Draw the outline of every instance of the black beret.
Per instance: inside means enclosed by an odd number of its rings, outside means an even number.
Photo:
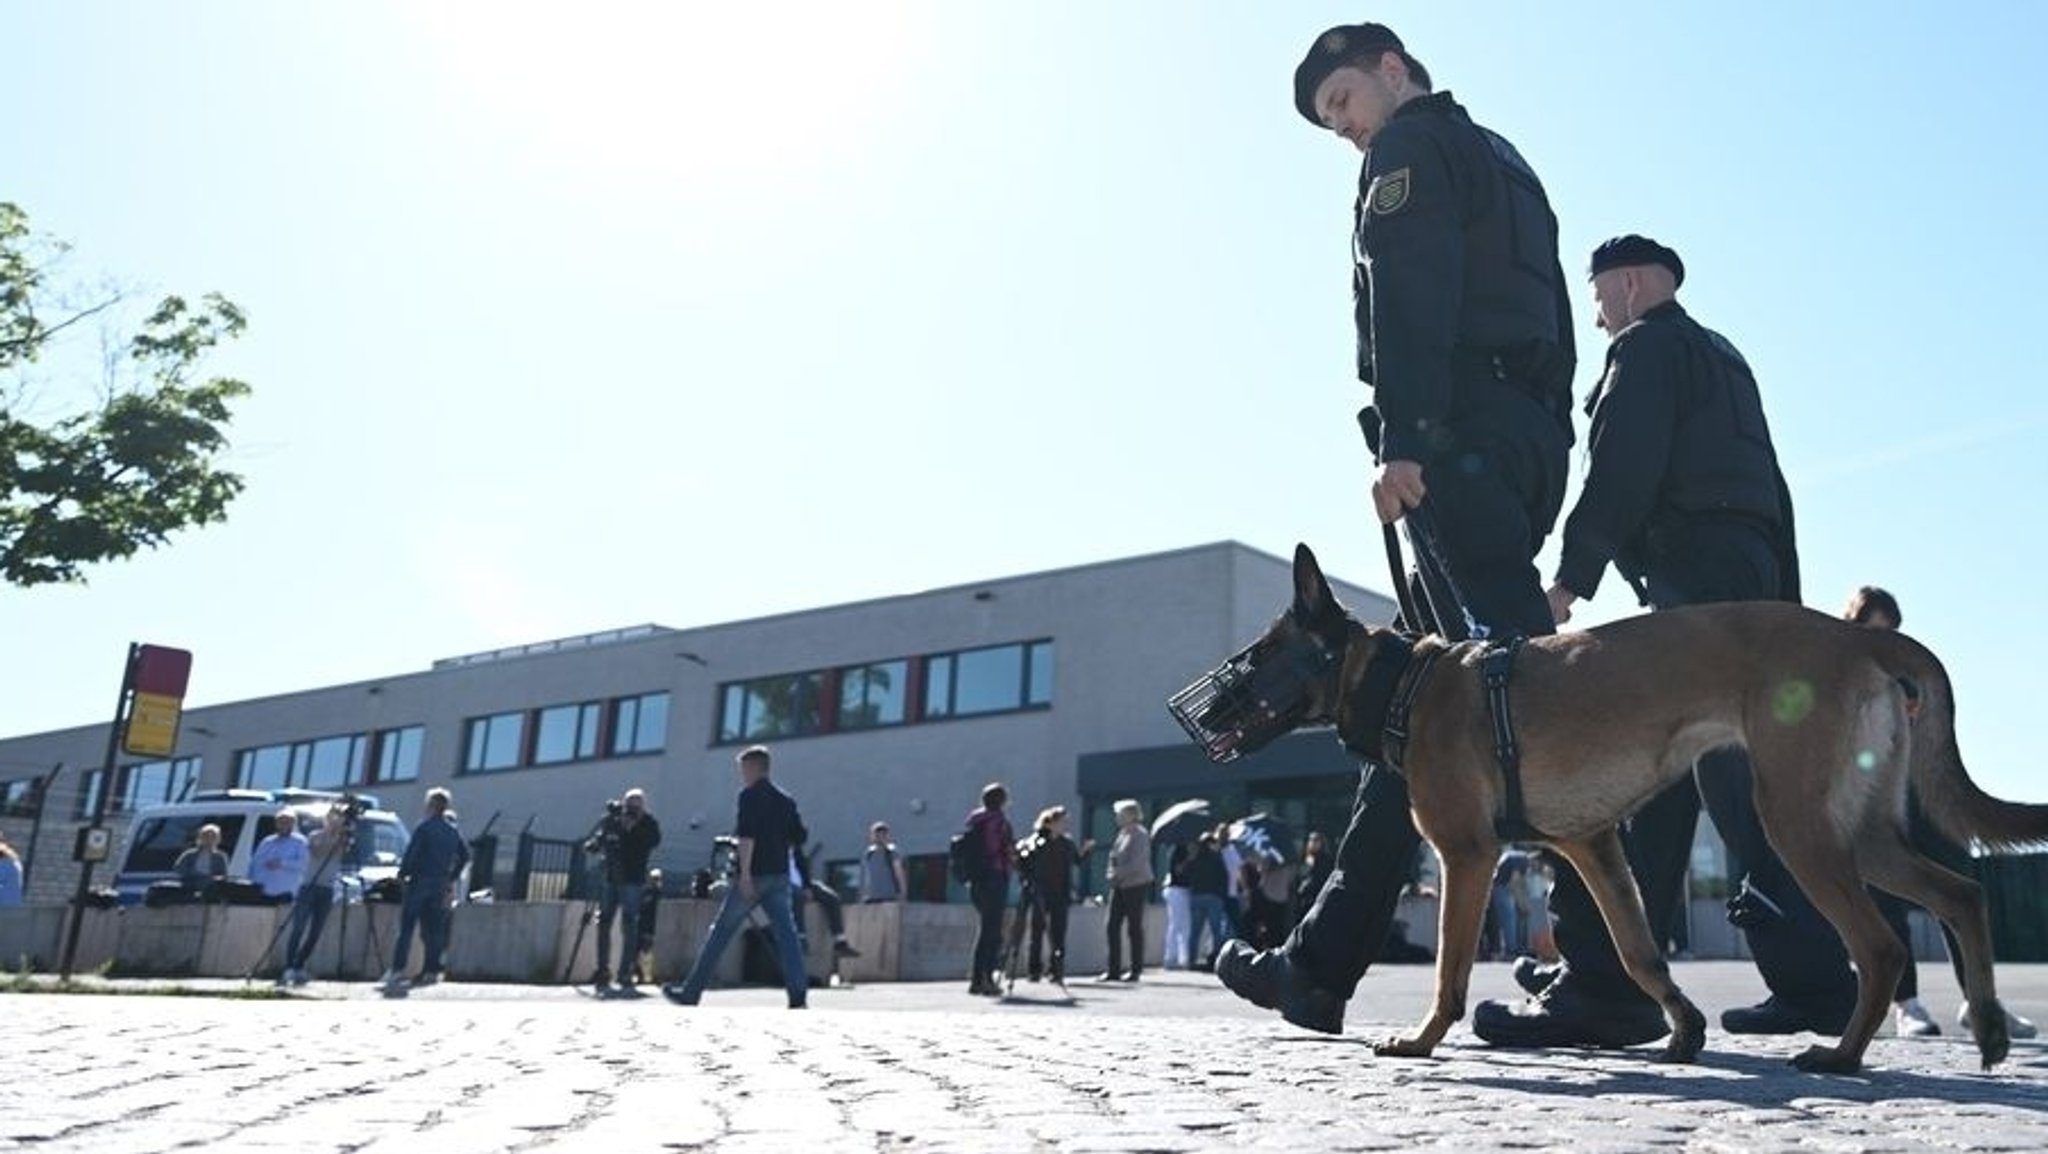
[[[1315,108],[1315,94],[1320,84],[1337,69],[1375,52],[1405,51],[1403,44],[1390,29],[1375,23],[1335,26],[1318,36],[1294,74],[1294,93],[1296,107],[1302,116],[1317,127],[1325,127]]]
[[[1682,286],[1685,275],[1683,262],[1675,251],[1649,238],[1634,234],[1628,234],[1607,240],[1595,248],[1591,256],[1588,276],[1596,276],[1611,269],[1655,264],[1663,266],[1673,274],[1676,284]]]

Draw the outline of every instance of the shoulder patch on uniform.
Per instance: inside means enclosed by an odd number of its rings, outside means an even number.
[[[1387,215],[1397,212],[1405,206],[1409,199],[1411,183],[1410,170],[1407,166],[1375,177],[1368,189],[1367,202],[1369,212],[1375,215]]]

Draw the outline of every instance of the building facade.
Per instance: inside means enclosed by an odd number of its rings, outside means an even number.
[[[1334,837],[1342,831],[1357,768],[1329,733],[1300,733],[1228,766],[1210,765],[1163,708],[1166,697],[1255,637],[1292,596],[1289,562],[1235,542],[1223,543],[744,621],[681,629],[648,625],[440,660],[423,671],[187,710],[173,758],[123,761],[104,773],[105,724],[0,739],[0,829],[29,859],[31,901],[66,901],[77,885],[72,840],[105,788],[117,839],[135,807],[205,789],[295,787],[370,791],[410,822],[427,787],[450,786],[466,833],[581,839],[624,789],[643,788],[665,834],[655,858],[673,884],[711,862],[714,836],[731,831],[738,750],[759,741],[775,750],[774,779],[799,799],[821,865],[843,880],[879,819],[914,866],[920,897],[944,897],[943,848],[988,781],[1006,782],[1020,835],[1043,806],[1069,806],[1077,833],[1107,840],[1111,801],[1136,796],[1150,813],[1186,797],[1207,797],[1219,819],[1266,811]],[[1388,598],[1339,582],[1336,592],[1362,621],[1392,620]],[[40,792],[47,769],[66,767]]]

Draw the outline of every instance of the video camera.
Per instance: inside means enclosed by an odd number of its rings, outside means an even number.
[[[341,812],[346,823],[352,824],[372,807],[371,802],[367,799],[351,793],[345,793],[331,807],[336,811]]]
[[[620,818],[623,811],[622,801],[615,798],[603,802],[604,814],[596,827],[583,843],[583,848],[586,853],[603,855],[609,857],[617,850],[621,837]]]

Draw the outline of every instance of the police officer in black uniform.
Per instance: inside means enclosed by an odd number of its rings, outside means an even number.
[[[1590,401],[1590,461],[1586,482],[1565,527],[1560,565],[1548,597],[1557,621],[1566,621],[1575,600],[1591,597],[1611,562],[1654,610],[1716,601],[1799,600],[1792,510],[1752,372],[1730,341],[1693,320],[1674,298],[1686,272],[1676,252],[1652,240],[1629,234],[1596,248],[1590,263],[1599,326],[1611,336],[1604,373]],[[1683,897],[1684,877],[1702,798],[1729,849],[1730,877],[1744,880],[1729,916],[1743,931],[1772,996],[1762,1005],[1726,1011],[1722,1026],[1734,1033],[1842,1032],[1856,999],[1856,983],[1838,936],[1807,900],[1765,840],[1752,803],[1748,758],[1732,747],[1703,756],[1692,781],[1677,784],[1636,815],[1625,834],[1633,869],[1653,927],[1671,926]],[[1524,958],[1515,975],[1535,995],[1518,1005],[1484,1002],[1474,1011],[1473,1030],[1488,1041],[1507,1046],[1623,1045],[1652,1040],[1664,1032],[1654,1003],[1625,976],[1608,932],[1581,880],[1561,872],[1551,902],[1562,966],[1544,967]]]
[[[1557,256],[1557,225],[1538,178],[1510,143],[1474,122],[1448,93],[1433,93],[1428,72],[1383,25],[1336,27],[1319,36],[1294,74],[1295,104],[1302,117],[1347,139],[1365,153],[1355,211],[1354,285],[1359,377],[1373,389],[1373,405],[1359,415],[1379,462],[1372,493],[1380,520],[1391,523],[1429,498],[1441,543],[1476,618],[1497,633],[1548,634],[1554,627],[1533,559],[1562,508],[1571,439],[1571,382],[1575,359],[1567,285]],[[1217,957],[1217,974],[1231,990],[1305,1028],[1339,1033],[1345,1002],[1385,941],[1420,838],[1410,819],[1407,789],[1400,776],[1367,763],[1333,873],[1284,945],[1262,952],[1234,939]],[[1454,622],[1421,621],[1408,625],[1457,637]]]

